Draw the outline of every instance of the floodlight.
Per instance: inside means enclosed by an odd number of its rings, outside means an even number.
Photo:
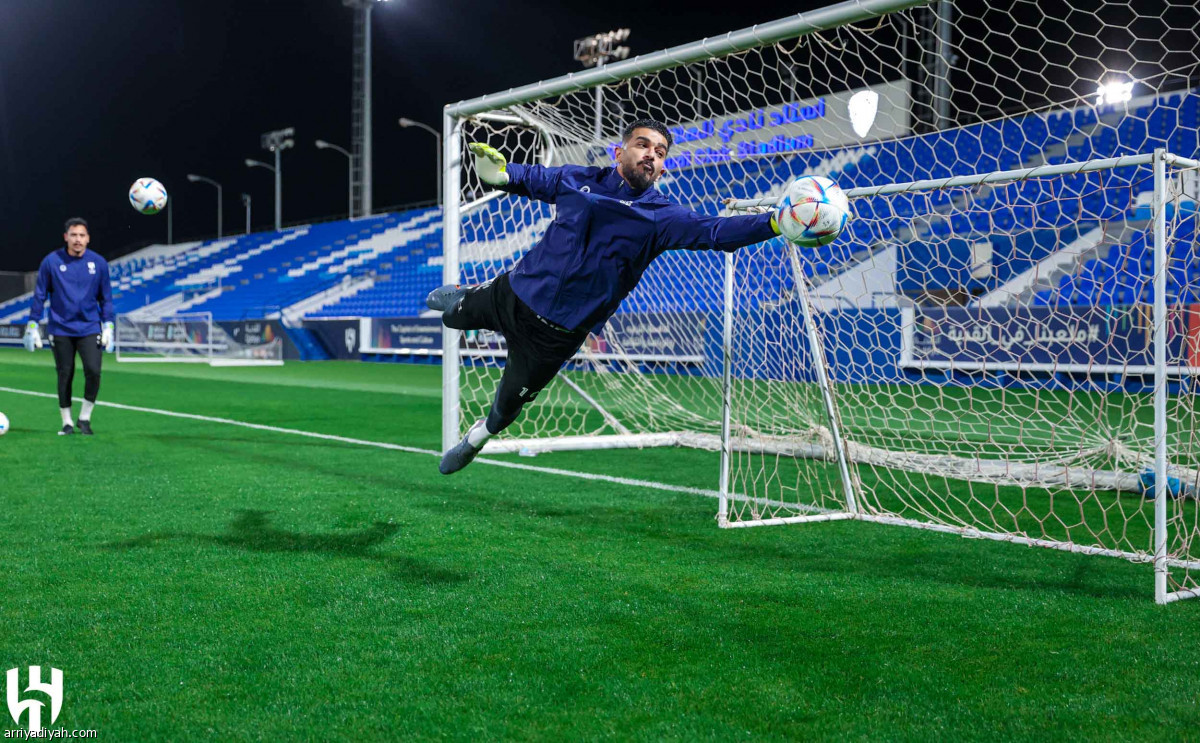
[[[1103,82],[1099,84],[1096,91],[1096,105],[1108,105],[1126,102],[1132,100],[1132,91],[1135,84],[1131,81],[1111,81],[1109,82]]]

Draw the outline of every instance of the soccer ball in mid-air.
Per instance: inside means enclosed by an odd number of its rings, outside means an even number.
[[[160,182],[152,178],[140,178],[134,182],[129,191],[129,200],[134,209],[143,214],[151,215],[156,214],[166,207],[168,197],[167,192]]]
[[[780,198],[776,210],[776,221],[782,235],[792,242],[805,247],[811,247],[829,244],[843,231],[850,217],[849,203],[845,192],[831,179],[820,176],[800,176],[790,183]]]
[[[9,421],[6,416],[2,413],[0,413],[0,437],[8,432],[10,426]]]

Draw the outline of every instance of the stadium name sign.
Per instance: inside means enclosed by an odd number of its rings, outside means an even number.
[[[745,140],[736,143],[732,149],[728,146],[732,139],[739,134],[773,128],[823,118],[826,114],[826,98],[819,98],[816,103],[804,106],[799,102],[789,103],[769,112],[759,109],[740,116],[724,120],[710,119],[695,125],[669,127],[674,143],[678,145],[719,138],[723,145],[687,151],[666,160],[665,166],[669,169],[716,163],[755,154],[786,152],[808,149],[815,145],[813,134],[777,135],[766,141]],[[619,143],[610,143],[608,150],[613,158]]]
[[[715,133],[724,144],[718,147],[705,147],[666,159],[665,166],[670,169],[723,162],[751,155],[797,151],[812,148],[815,141],[812,134],[806,133],[793,136],[779,134],[766,141],[743,140],[737,143],[732,150],[728,145],[731,139],[739,133],[755,131],[824,117],[826,113],[826,101],[821,97],[816,104],[802,107],[797,103],[790,103],[768,114],[762,110],[753,111],[744,117],[726,120],[718,127],[713,119],[697,127],[670,127],[676,142],[687,142],[710,139]]]
[[[776,106],[736,112],[729,115],[669,125],[675,145],[665,164],[669,171],[738,160],[746,157],[849,146],[903,136],[909,133],[911,108],[907,82],[891,82],[859,89],[836,92],[818,98],[799,100]],[[856,120],[851,109],[862,106],[862,100],[869,100],[874,106],[874,115],[864,119],[861,110]],[[618,143],[612,141],[606,148],[606,155],[613,158]],[[595,163],[601,155],[598,149],[587,155],[588,161]],[[875,95],[860,97],[857,104],[851,104],[856,95],[868,91]],[[572,154],[564,150],[559,156],[567,162]]]
[[[798,102],[789,103],[768,114],[762,109],[750,112],[747,116],[726,120],[718,125],[716,118],[709,120],[697,126],[686,127],[680,126],[669,127],[675,143],[680,144],[693,141],[708,139],[717,134],[723,143],[728,143],[736,133],[759,130],[767,126],[777,127],[787,123],[795,123],[824,117],[826,113],[826,98],[819,98],[816,104],[802,107]]]

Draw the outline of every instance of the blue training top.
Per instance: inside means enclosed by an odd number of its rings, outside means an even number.
[[[41,321],[45,300],[49,295],[50,303],[48,334],[75,337],[101,333],[101,322],[115,321],[115,312],[112,301],[109,268],[104,258],[88,248],[80,258],[71,257],[65,247],[50,253],[42,262],[39,269],[29,317],[30,321]]]
[[[635,288],[649,264],[667,249],[731,251],[776,237],[768,214],[710,218],[673,203],[653,187],[636,192],[613,167],[600,168],[567,165],[551,167],[509,164],[506,170],[511,180],[501,189],[557,205],[556,216],[541,239],[519,262],[509,275],[513,292],[535,313],[568,329],[592,328],[606,321],[617,309],[622,300]]]

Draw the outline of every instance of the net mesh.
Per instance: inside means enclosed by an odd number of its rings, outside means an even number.
[[[118,316],[115,325],[115,351],[119,362],[204,363],[216,366],[282,365],[284,356],[283,341],[270,324],[263,321],[214,322],[211,313],[183,313],[159,317],[136,313]]]
[[[115,327],[115,352],[117,360],[123,362],[178,362],[209,363],[213,355],[213,336],[214,328],[211,313],[192,313],[158,317],[151,317],[133,314],[117,316]]]
[[[1152,555],[1153,502],[1143,497],[1155,446],[1150,304],[1154,294],[1152,171],[1146,163],[982,185],[869,195],[884,184],[1065,164],[1165,150],[1191,158],[1199,151],[1200,78],[1199,10],[1193,5],[1104,2],[1083,11],[1064,2],[1038,1],[920,7],[558,96],[534,99],[462,119],[462,142],[486,141],[520,163],[607,165],[624,125],[647,115],[668,123],[676,140],[659,188],[673,200],[707,215],[721,214],[725,199],[770,199],[798,174],[825,174],[856,195],[848,231],[828,247],[793,251],[779,239],[741,250],[733,255],[730,521],[737,523],[847,509],[832,423],[840,425],[857,505],[865,514],[1062,545],[1094,547],[1142,560]],[[726,261],[723,254],[677,251],[658,258],[620,310],[504,436],[524,440],[620,434],[661,435],[653,441],[717,448],[722,421]],[[1194,376],[1200,339],[1200,262],[1196,248],[1196,172],[1172,167],[1167,197],[1168,419],[1172,498],[1169,513],[1173,588],[1195,588],[1192,541],[1196,533],[1197,444]],[[491,193],[468,165],[462,173],[460,281],[476,284],[509,269],[538,241],[555,215],[553,205]],[[494,334],[467,337],[460,380],[461,428],[486,414],[504,357]],[[809,334],[815,332],[826,374],[814,357]],[[821,391],[824,383],[832,394],[834,419]]]

